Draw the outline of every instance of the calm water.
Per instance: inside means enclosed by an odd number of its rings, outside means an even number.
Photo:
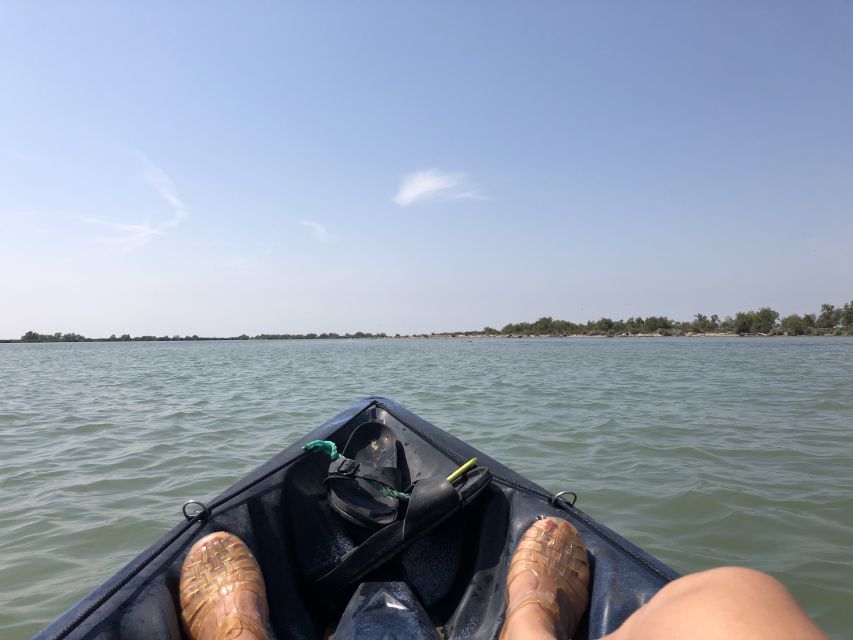
[[[580,494],[579,506],[683,573],[732,562],[762,569],[780,578],[833,637],[850,637],[853,618],[853,338],[705,339],[425,340],[0,345],[0,637],[14,639],[30,636],[176,523],[183,500],[210,497],[354,400],[373,394],[388,396],[552,490],[570,489]]]

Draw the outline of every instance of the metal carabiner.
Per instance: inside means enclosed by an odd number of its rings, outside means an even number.
[[[551,503],[555,506],[557,506],[557,501],[560,500],[570,506],[574,507],[577,500],[577,493],[570,491],[561,491],[554,495],[551,499]],[[562,499],[562,497],[567,495],[572,497],[571,501]]]
[[[206,520],[209,517],[210,513],[209,509],[201,502],[196,500],[189,500],[182,505],[182,512],[185,518],[189,521],[196,519]],[[194,505],[200,508],[192,513],[188,513],[187,508]]]

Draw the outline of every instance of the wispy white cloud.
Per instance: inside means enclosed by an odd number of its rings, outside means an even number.
[[[162,169],[151,161],[142,152],[136,155],[143,167],[143,178],[172,209],[171,217],[155,224],[148,219],[144,222],[135,224],[121,223],[96,217],[88,217],[80,219],[83,223],[100,225],[112,230],[113,235],[96,238],[101,243],[113,246],[124,254],[148,243],[154,237],[167,235],[168,231],[180,225],[189,215],[189,210],[179,197],[173,181]]]
[[[312,236],[320,242],[326,244],[330,243],[332,239],[325,226],[314,222],[302,220],[301,224],[311,229]]]
[[[161,225],[163,228],[171,228],[175,227],[183,221],[189,214],[187,208],[183,202],[178,196],[172,179],[159,167],[153,163],[145,156],[140,155],[144,168],[144,176],[146,180],[173,209],[173,213],[172,217]]]
[[[456,200],[461,199],[482,199],[482,195],[476,187],[471,184],[465,173],[448,173],[433,169],[412,173],[404,177],[392,201],[402,207],[409,206],[417,202],[432,199]]]
[[[97,242],[114,247],[123,253],[129,252],[149,242],[153,237],[167,235],[162,225],[152,226],[149,221],[141,224],[124,224],[93,217],[82,218],[81,222],[88,224],[94,224],[103,226],[114,232],[114,235],[96,237]]]

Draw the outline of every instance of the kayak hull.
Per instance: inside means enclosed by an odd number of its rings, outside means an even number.
[[[550,515],[567,519],[577,527],[589,551],[592,577],[590,607],[575,638],[598,638],[611,632],[678,574],[586,514],[494,460],[390,400],[376,397],[359,401],[290,446],[208,503],[209,512],[179,525],[37,635],[40,640],[138,638],[176,640],[183,637],[177,610],[177,588],[182,560],[195,540],[213,531],[226,530],[242,538],[257,557],[267,585],[272,638],[294,640],[322,638],[337,629],[336,640],[353,637],[419,638],[438,627],[446,640],[496,639],[505,614],[504,589],[509,558],[522,534],[536,518]],[[355,428],[367,421],[384,423],[396,433],[403,486],[424,478],[445,477],[473,456],[493,473],[493,481],[470,506],[455,514],[353,586],[338,593],[323,593],[315,587],[315,581],[336,566],[342,557],[365,540],[371,533],[350,524],[328,506],[324,483],[329,457],[303,452],[303,445],[313,440],[331,440],[342,448]],[[371,625],[383,632],[374,637]]]

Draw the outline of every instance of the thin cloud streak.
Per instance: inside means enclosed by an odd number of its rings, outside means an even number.
[[[166,235],[163,225],[153,226],[149,223],[141,224],[131,224],[117,223],[107,220],[89,217],[80,220],[85,223],[101,225],[120,235],[96,237],[96,241],[114,247],[122,253],[127,253],[149,242],[153,237]]]
[[[149,160],[144,154],[140,154],[140,158],[143,164],[145,171],[145,179],[173,209],[173,213],[172,217],[158,226],[157,229],[166,229],[176,227],[189,216],[189,212],[183,201],[179,198],[173,181],[161,168]]]
[[[325,244],[331,243],[332,239],[325,226],[315,222],[302,220],[301,224],[311,229],[312,236],[318,241]]]
[[[421,201],[433,199],[453,200],[466,199],[483,199],[482,195],[469,181],[465,173],[447,173],[434,169],[430,169],[409,174],[404,177],[392,201],[403,208]]]
[[[112,246],[122,253],[128,253],[146,244],[154,237],[167,235],[167,231],[175,228],[189,217],[189,211],[184,203],[179,197],[173,181],[161,168],[152,162],[142,153],[135,154],[143,166],[143,178],[172,209],[172,215],[167,219],[154,225],[148,220],[139,224],[120,223],[95,217],[84,217],[81,221],[87,224],[95,224],[107,227],[117,235],[96,238],[99,242]]]

